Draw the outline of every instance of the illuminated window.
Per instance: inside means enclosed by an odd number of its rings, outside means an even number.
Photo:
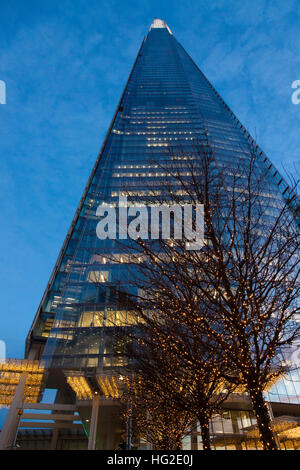
[[[105,271],[101,270],[97,271],[96,270],[94,271],[90,271],[88,275],[88,281],[90,282],[97,283],[108,282],[109,278],[109,271]]]

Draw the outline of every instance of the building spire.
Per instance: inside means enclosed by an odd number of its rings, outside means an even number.
[[[171,35],[172,33],[169,27],[165,21],[161,19],[155,17],[150,27],[150,30],[154,28],[166,28],[169,32]]]

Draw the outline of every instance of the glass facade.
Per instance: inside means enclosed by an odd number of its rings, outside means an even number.
[[[110,286],[125,279],[130,260],[114,240],[100,240],[96,235],[96,226],[99,220],[96,214],[97,206],[106,203],[117,204],[120,194],[129,192],[133,200],[148,196],[148,187],[160,194],[166,177],[162,168],[173,164],[168,148],[183,160],[197,155],[195,149],[198,143],[209,145],[217,161],[234,170],[250,160],[250,146],[255,142],[177,40],[162,20],[155,20],[142,44],[108,132],[50,279],[27,340],[27,352],[35,344],[45,345],[43,357],[48,367],[74,370],[99,368],[106,369],[122,366],[124,362],[119,341],[114,335],[114,326],[130,322],[130,313],[119,309]],[[261,170],[269,169],[269,187],[261,197],[267,201],[269,206],[276,205],[291,190],[263,152],[259,150]],[[299,373],[295,370],[292,382],[276,386],[269,392],[272,401],[281,401],[284,395],[291,402],[298,403]],[[225,415],[213,420],[214,434],[218,434],[217,429],[230,427],[230,433],[235,422],[239,429],[254,418],[247,412],[239,411],[233,420],[227,421]]]

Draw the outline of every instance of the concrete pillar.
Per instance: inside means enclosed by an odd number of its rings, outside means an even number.
[[[150,441],[149,443],[148,437],[147,435],[146,450],[152,450],[152,445]],[[149,412],[148,409],[146,413],[147,421],[150,421],[151,419],[151,417]]]
[[[53,432],[51,442],[51,450],[57,450],[57,445],[59,434],[59,429],[57,428],[53,428]]]
[[[25,372],[21,374],[20,380],[16,388],[15,394],[7,414],[6,419],[2,428],[0,435],[0,450],[10,450],[14,447],[20,419],[20,411],[22,408],[22,404],[24,396],[24,391],[27,377],[27,373]]]
[[[107,424],[107,428],[106,443],[105,450],[112,450],[114,449],[113,444],[113,437],[114,439],[113,432],[113,423],[111,419]]]
[[[93,397],[92,404],[92,412],[91,417],[90,428],[88,444],[88,450],[95,450],[97,431],[98,421],[99,407],[100,401],[100,397],[98,394]]]

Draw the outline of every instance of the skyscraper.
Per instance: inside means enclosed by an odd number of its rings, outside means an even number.
[[[130,322],[130,313],[119,309],[110,287],[126,277],[128,259],[114,240],[100,240],[96,235],[96,227],[99,219],[96,214],[98,206],[107,203],[116,204],[125,187],[133,199],[146,195],[149,183],[154,191],[160,191],[165,177],[159,164],[162,160],[169,164],[166,150],[171,147],[182,155],[192,156],[195,152],[195,143],[208,143],[219,161],[235,168],[237,163],[249,158],[249,144],[254,143],[253,139],[176,39],[165,22],[155,18],[141,46],[105,139],[87,184],[37,312],[26,342],[26,355],[34,354],[36,359],[42,358],[49,372],[48,386],[62,390],[69,384],[79,399],[92,399],[93,383],[106,398],[118,398],[118,378],[110,375],[111,371],[118,370],[124,363],[117,338],[114,334],[114,326]],[[114,448],[119,437],[118,405],[107,407],[103,404],[102,421],[97,442],[98,448]],[[261,150],[261,165],[269,170],[269,178],[275,195],[288,195],[290,188]],[[247,409],[231,412],[231,421],[229,410],[215,426],[225,426],[244,419],[251,425],[251,412]],[[289,402],[298,402],[297,394],[292,381],[289,390],[274,391],[274,395],[289,397]],[[86,412],[82,403],[79,407],[83,417]],[[290,209],[296,214],[297,206]]]

